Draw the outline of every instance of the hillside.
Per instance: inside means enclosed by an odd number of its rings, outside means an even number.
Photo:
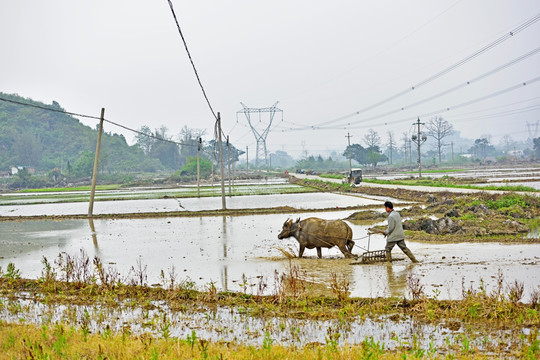
[[[21,166],[33,168],[39,172],[48,172],[55,168],[59,169],[63,173],[70,173],[74,176],[90,176],[96,146],[97,130],[83,124],[73,116],[57,111],[63,111],[62,107],[55,101],[50,105],[24,98],[19,96],[0,93],[1,98],[30,104],[55,110],[53,111],[11,103],[0,99],[0,172],[8,171],[12,166]],[[100,171],[108,173],[119,173],[139,171],[153,171],[162,167],[158,159],[149,159],[137,145],[129,146],[122,135],[108,133],[104,132],[100,154]]]

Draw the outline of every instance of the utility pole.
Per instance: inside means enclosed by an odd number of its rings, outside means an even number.
[[[213,190],[214,180],[214,163],[217,159],[216,160],[215,147],[215,143],[214,143],[212,151],[211,171],[211,186]]]
[[[418,154],[418,161],[417,159],[418,164],[419,174],[419,178],[421,178],[421,144],[425,142],[427,140],[427,136],[426,135],[421,133],[420,129],[420,125],[424,125],[425,124],[420,122],[419,118],[418,118],[416,123],[413,123],[413,125],[417,125],[417,134],[413,134],[412,137],[412,141],[413,141],[417,144]]]
[[[246,146],[246,171],[249,171],[249,159],[248,146]]]
[[[348,151],[349,169],[349,173],[350,175],[352,171],[351,158],[351,152],[350,143],[350,139],[352,136],[348,133],[347,132],[348,144]]]
[[[91,219],[93,215],[93,209],[95,193],[95,189],[97,180],[98,162],[99,158],[100,147],[103,129],[104,115],[105,108],[101,108],[101,115],[100,119],[98,137],[97,141],[95,158],[93,170],[92,184],[89,203],[88,216]]]
[[[197,197],[200,197],[200,149],[202,140],[199,136],[199,138],[197,142]]]
[[[227,140],[226,138],[227,144],[227,155],[228,159],[227,163],[228,167],[228,178],[229,192],[229,196],[232,196],[231,181],[231,169],[230,162],[231,164],[230,151],[230,146],[229,137],[227,134]]]
[[[217,114],[218,136],[219,155],[220,159],[220,164],[221,186],[222,208],[222,210],[226,210],[225,188],[224,181],[224,174],[223,157],[222,136],[221,122],[220,113],[218,112]]]

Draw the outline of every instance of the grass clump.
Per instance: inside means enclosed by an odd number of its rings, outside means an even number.
[[[396,359],[419,358],[442,359],[456,358],[463,359],[488,359],[490,355],[482,355],[481,348],[474,345],[467,336],[456,337],[453,341],[452,347],[443,353],[432,344],[424,350],[419,343],[404,344],[394,349],[387,348],[386,344],[369,337],[364,338],[359,344],[343,346],[340,341],[339,331],[331,331],[326,337],[325,344],[316,342],[301,346],[283,346],[274,341],[268,332],[262,345],[255,346],[228,342],[212,342],[198,337],[194,329],[186,338],[166,337],[153,337],[149,335],[134,335],[128,328],[115,332],[103,330],[96,333],[85,333],[83,329],[73,327],[61,323],[39,325],[0,323],[0,342],[2,349],[2,357],[8,359],[149,359],[301,359]],[[510,352],[498,354],[507,357],[529,359],[537,359],[540,353],[537,330],[523,339],[520,347]]]

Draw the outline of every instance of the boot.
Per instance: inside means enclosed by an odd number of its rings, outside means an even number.
[[[390,264],[391,264],[392,260],[391,252],[386,251],[385,253],[386,257],[386,262]]]
[[[410,250],[410,249],[406,248],[408,249],[403,250],[403,251],[410,259],[413,263],[418,263],[418,261]]]

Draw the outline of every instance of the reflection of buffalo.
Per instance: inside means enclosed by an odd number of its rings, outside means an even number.
[[[278,236],[279,239],[287,238],[292,236],[298,241],[300,246],[299,251],[299,257],[302,257],[305,248],[311,249],[316,248],[318,257],[322,259],[321,247],[330,248],[337,245],[346,258],[354,257],[351,251],[355,243],[352,239],[352,230],[343,220],[328,220],[312,217],[300,221],[300,217],[294,223],[292,219],[288,219],[283,225],[283,229]]]

